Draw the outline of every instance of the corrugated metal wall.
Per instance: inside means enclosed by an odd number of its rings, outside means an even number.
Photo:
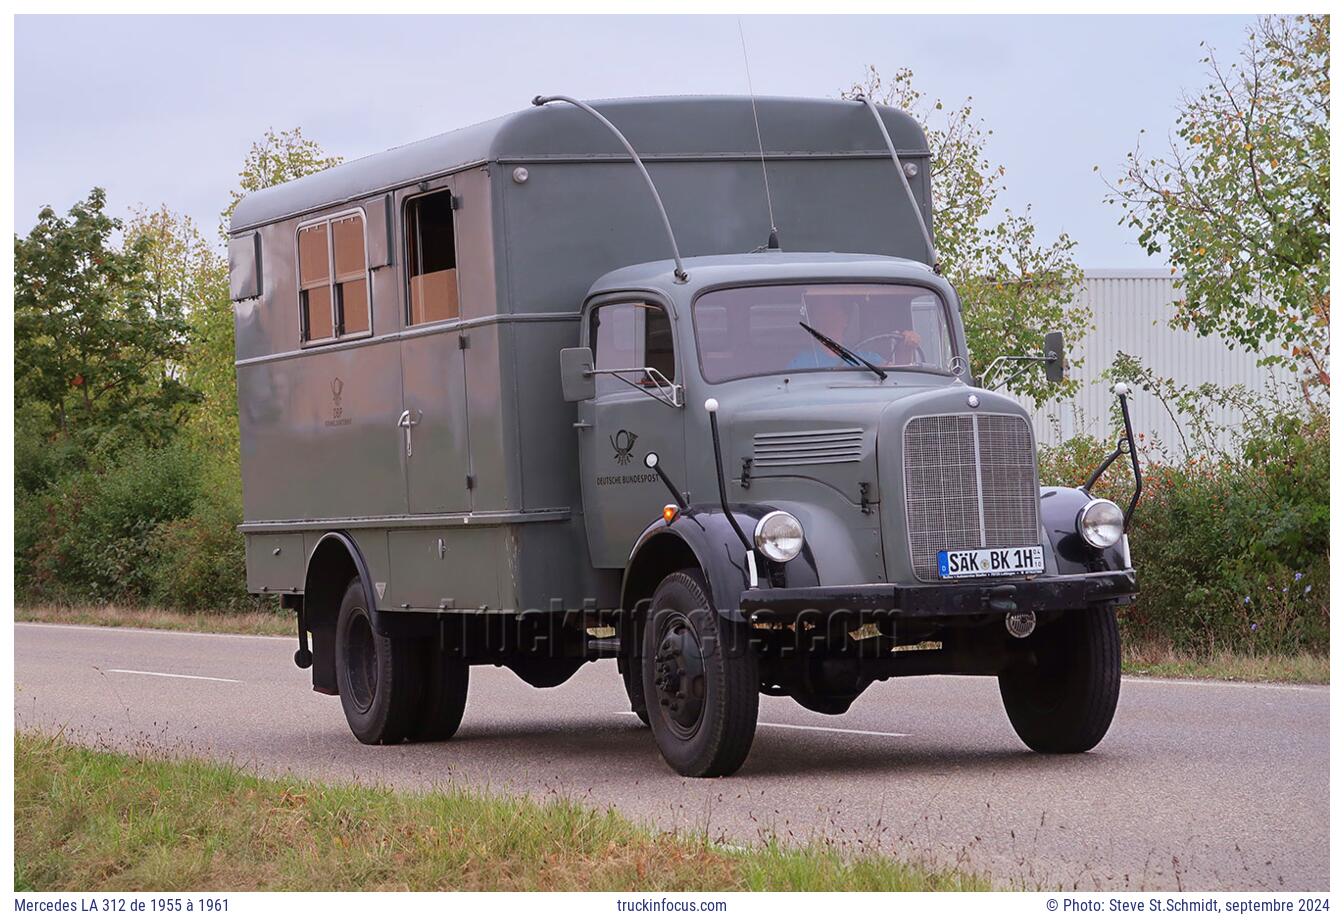
[[[1289,377],[1280,370],[1277,381],[1270,369],[1259,367],[1254,354],[1234,349],[1220,339],[1172,329],[1167,323],[1174,314],[1175,279],[1165,270],[1086,270],[1078,299],[1092,310],[1095,328],[1078,343],[1070,343],[1070,351],[1081,358],[1080,366],[1072,368],[1069,374],[1085,383],[1073,400],[1047,402],[1035,408],[1033,414],[1040,443],[1055,444],[1080,432],[1099,435],[1107,430],[1109,413],[1114,400],[1107,383],[1098,379],[1120,351],[1137,357],[1159,375],[1189,386],[1209,382],[1225,385],[1241,383],[1259,392],[1282,386]],[[1139,393],[1131,405],[1136,430],[1172,446],[1179,443],[1175,424],[1156,400]],[[1236,423],[1240,414],[1229,410],[1216,420],[1220,423]]]

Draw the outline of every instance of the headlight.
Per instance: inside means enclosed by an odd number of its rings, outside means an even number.
[[[1095,548],[1102,549],[1112,546],[1120,540],[1123,534],[1124,516],[1120,508],[1113,502],[1103,499],[1093,499],[1087,503],[1079,513],[1077,521],[1077,531],[1084,541]]]
[[[772,511],[761,518],[755,529],[754,540],[757,549],[770,560],[781,563],[788,562],[798,555],[804,545],[804,533],[800,522],[791,514],[781,511]]]

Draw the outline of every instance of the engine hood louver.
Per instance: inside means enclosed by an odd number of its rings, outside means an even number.
[[[864,448],[864,428],[845,428],[839,429],[781,432],[761,432],[753,436],[753,467],[762,468],[860,462]]]

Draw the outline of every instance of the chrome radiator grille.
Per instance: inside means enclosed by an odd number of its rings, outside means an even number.
[[[915,575],[930,582],[938,578],[937,552],[944,550],[1039,545],[1039,498],[1033,437],[1027,420],[1004,414],[922,416],[911,420],[904,431],[904,459],[907,527]]]

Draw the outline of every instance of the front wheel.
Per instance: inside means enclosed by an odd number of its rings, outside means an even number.
[[[1121,660],[1119,633],[1114,609],[1107,605],[1079,611],[1070,611],[1022,641],[1023,661],[999,675],[1000,692],[1009,718],[1017,734],[1028,747],[1040,753],[1081,753],[1095,747],[1107,733],[1116,709],[1120,686]]]
[[[700,574],[694,570],[681,570],[665,577],[653,594],[649,620],[644,624],[642,649],[643,693],[655,742],[667,763],[681,775],[693,777],[725,776],[734,773],[745,760],[754,738],[759,704],[759,678],[757,661],[750,645],[750,629],[746,624],[720,617],[712,605]]]

